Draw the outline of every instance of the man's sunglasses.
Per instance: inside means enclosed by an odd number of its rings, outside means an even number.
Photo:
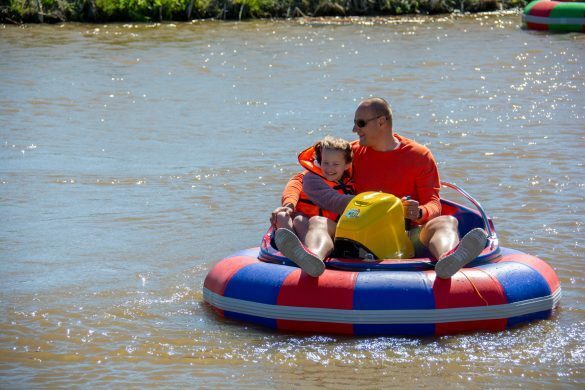
[[[367,119],[362,119],[354,120],[354,124],[359,128],[363,128],[364,127],[371,121],[379,118],[385,115],[380,115]]]

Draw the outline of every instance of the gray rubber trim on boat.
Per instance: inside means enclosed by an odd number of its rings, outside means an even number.
[[[561,296],[560,286],[553,294],[541,297],[500,305],[437,309],[395,310],[353,310],[272,305],[222,296],[203,287],[203,299],[213,306],[222,310],[248,315],[274,319],[339,323],[364,324],[426,324],[496,319],[509,318],[553,309],[559,303]]]
[[[585,18],[577,18],[555,17],[544,17],[540,16],[530,15],[523,14],[523,21],[529,23],[543,24],[550,25],[585,25]]]

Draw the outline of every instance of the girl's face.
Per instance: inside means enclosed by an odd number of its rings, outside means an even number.
[[[339,181],[342,177],[345,170],[349,169],[351,163],[346,163],[343,151],[338,150],[328,149],[323,149],[321,155],[321,167],[323,174],[328,180],[333,181]]]

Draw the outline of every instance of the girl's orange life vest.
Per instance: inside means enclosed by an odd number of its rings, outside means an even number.
[[[331,181],[325,178],[320,167],[315,160],[315,154],[313,146],[311,146],[300,153],[298,157],[299,163],[307,170],[303,172],[303,175],[309,172],[313,173],[319,176],[333,189],[342,194],[355,194],[355,190],[350,180],[350,173],[346,171],[340,181],[338,182]],[[331,211],[321,208],[314,204],[304,192],[301,192],[296,206],[295,211],[301,212],[309,217],[314,216],[323,216],[337,222],[339,215]]]

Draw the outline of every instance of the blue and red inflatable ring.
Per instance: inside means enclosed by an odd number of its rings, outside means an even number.
[[[324,274],[317,278],[310,277],[295,266],[269,263],[258,260],[260,248],[247,249],[221,260],[209,271],[203,286],[203,298],[221,315],[228,318],[250,322],[280,330],[355,335],[441,335],[480,330],[498,331],[529,321],[548,318],[560,300],[561,294],[560,284],[553,269],[543,261],[533,256],[500,246],[497,258],[462,270],[450,279],[438,279],[433,270],[350,271],[327,268]]]

